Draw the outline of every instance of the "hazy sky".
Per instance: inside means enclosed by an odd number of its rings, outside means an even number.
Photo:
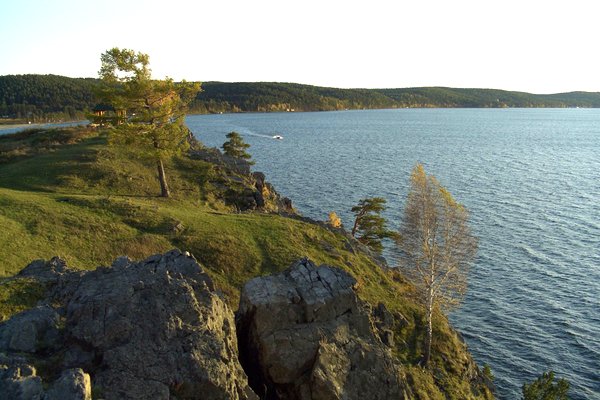
[[[579,90],[600,92],[600,2],[596,0],[539,0],[424,0],[364,1],[298,0],[293,1],[229,0],[212,1],[198,0],[133,1],[127,0],[0,0],[0,75],[34,73],[64,75],[74,77],[96,77],[100,64],[100,54],[111,47],[131,48],[149,54],[154,77],[205,81],[269,81],[294,82],[336,87],[379,87],[441,86],[494,88],[542,93],[552,93]]]

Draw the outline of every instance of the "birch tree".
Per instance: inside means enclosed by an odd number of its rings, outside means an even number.
[[[163,161],[186,148],[188,131],[184,124],[184,119],[188,104],[195,98],[200,89],[200,83],[175,82],[169,78],[162,80],[152,80],[148,55],[127,49],[112,48],[101,55],[101,69],[99,73],[102,83],[98,91],[98,98],[111,105],[117,112],[117,119],[110,133],[111,142],[133,146],[139,155],[149,157],[156,162],[158,180],[160,184],[162,197],[169,197],[170,193]]]
[[[400,267],[417,288],[426,310],[425,320],[426,328],[422,365],[427,365],[431,357],[432,331],[432,319],[434,310],[437,306],[445,312],[459,305],[467,289],[467,276],[477,250],[477,239],[472,235],[468,223],[468,213],[465,207],[456,202],[448,190],[441,186],[435,177],[427,174],[421,164],[417,164],[412,171],[408,197],[401,226],[399,243],[402,254]]]

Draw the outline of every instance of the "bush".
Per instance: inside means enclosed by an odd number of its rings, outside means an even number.
[[[555,376],[553,371],[545,372],[533,382],[529,384],[524,384],[522,388],[523,400],[568,400],[567,392],[568,392],[570,385],[568,381],[562,378],[554,382]]]

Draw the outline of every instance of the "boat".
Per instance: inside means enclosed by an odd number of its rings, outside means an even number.
[[[274,135],[273,138],[274,139],[282,140],[283,138],[283,136],[279,135]]]

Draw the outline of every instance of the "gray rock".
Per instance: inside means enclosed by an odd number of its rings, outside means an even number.
[[[211,280],[191,255],[175,250],[138,262],[119,257],[110,267],[100,267],[93,271],[72,271],[59,259],[31,263],[21,274],[45,281],[49,289],[45,303],[60,306],[57,310],[47,304],[17,315],[0,325],[0,352],[0,398],[54,400],[87,399],[91,397],[91,381],[105,400],[122,399],[258,399],[257,392],[265,399],[371,399],[406,398],[403,371],[391,354],[392,329],[395,319],[382,304],[373,310],[359,299],[354,291],[355,279],[343,270],[325,266],[317,267],[307,259],[300,260],[282,273],[250,280],[242,291],[237,327],[230,309],[217,293]],[[45,384],[49,389],[44,393],[41,379],[20,354],[26,352],[31,360],[51,354],[52,359],[44,361],[61,377]],[[250,377],[242,368],[240,357]]]
[[[180,398],[193,399],[239,399],[256,398],[247,385],[247,378],[238,361],[233,313],[216,293],[212,282],[194,258],[177,251],[172,251],[162,255],[154,256],[137,263],[116,262],[115,268],[99,269],[83,275],[66,307],[67,336],[76,343],[82,343],[100,356],[102,366],[94,374],[94,383],[101,389],[105,399],[169,399],[171,391]],[[76,352],[69,356],[75,360],[85,360],[85,354]],[[94,365],[84,366],[84,370],[94,369]]]
[[[54,257],[49,261],[47,262],[43,260],[35,260],[18,273],[18,276],[23,277],[33,277],[42,282],[55,282],[62,276],[72,271],[66,266],[66,261],[65,261],[58,257]]]
[[[42,400],[43,396],[43,389],[41,377],[36,376],[36,371],[34,367],[21,363],[17,363],[10,365],[0,364],[0,400]]]
[[[393,333],[394,317],[387,309],[383,303],[379,303],[373,310],[372,315],[374,319],[374,323],[380,338],[383,343],[389,347],[394,347],[394,335]]]
[[[280,274],[252,279],[246,284],[242,291],[237,319],[238,336],[243,364],[249,374],[251,385],[261,397],[271,399],[376,399],[405,398],[405,382],[401,368],[381,341],[377,331],[370,319],[371,309],[357,298],[353,288],[356,283],[353,277],[341,270],[326,266],[317,267],[307,259],[296,263]]]
[[[7,351],[24,352],[33,353],[43,348],[52,347],[56,342],[59,337],[59,315],[54,309],[48,306],[40,306],[35,308],[19,313],[7,321],[0,323],[0,350]]]
[[[45,395],[44,400],[92,400],[91,387],[91,381],[90,376],[81,369],[77,368],[63,371],[59,379],[54,382],[52,386]]]

